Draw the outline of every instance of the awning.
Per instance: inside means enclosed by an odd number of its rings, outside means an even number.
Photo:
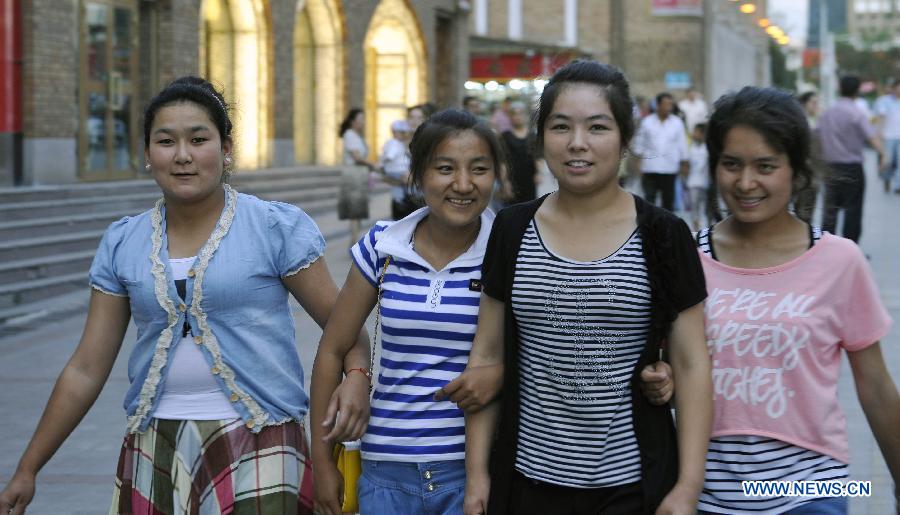
[[[470,47],[470,80],[484,82],[492,80],[500,82],[505,82],[513,79],[532,80],[539,77],[548,78],[561,66],[578,57],[589,57],[589,55],[576,48],[556,46],[523,41],[501,40],[479,37],[472,37]]]

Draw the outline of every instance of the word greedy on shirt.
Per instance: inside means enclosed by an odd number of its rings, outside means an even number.
[[[791,292],[783,294],[741,288],[726,290],[716,288],[710,294],[705,307],[707,322],[706,332],[708,348],[714,358],[713,365],[714,394],[729,401],[736,400],[749,405],[765,404],[767,415],[774,419],[783,415],[787,407],[787,399],[795,393],[784,386],[784,373],[797,367],[800,349],[805,348],[810,339],[810,328],[798,320],[810,317],[807,310],[816,297]],[[720,367],[720,360],[725,352],[731,352],[735,358],[750,354],[763,364],[738,368]],[[739,361],[728,356],[727,362]]]

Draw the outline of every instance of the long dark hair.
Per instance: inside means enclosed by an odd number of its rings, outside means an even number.
[[[350,128],[354,120],[363,110],[359,108],[351,108],[345,118],[340,125],[339,130],[339,137],[343,137],[344,133]]]
[[[714,103],[714,110],[708,122],[706,141],[709,157],[709,170],[711,186],[708,190],[708,207],[710,220],[722,220],[718,202],[718,189],[716,181],[716,170],[728,131],[737,126],[745,126],[758,132],[773,149],[787,155],[793,172],[793,199],[812,187],[815,171],[811,155],[811,133],[805,113],[797,99],[789,93],[775,88],[747,86],[737,92],[732,92],[721,97]]]

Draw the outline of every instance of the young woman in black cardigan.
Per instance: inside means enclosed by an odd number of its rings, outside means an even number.
[[[537,144],[559,184],[558,192],[502,211],[495,222],[483,266],[484,293],[469,367],[492,366],[503,370],[502,397],[480,412],[467,414],[466,514],[694,513],[701,485],[711,417],[710,365],[704,339],[702,303],[706,295],[703,274],[689,229],[679,218],[622,190],[615,176],[635,129],[627,80],[617,68],[590,61],[575,61],[558,70],[542,93],[537,122]],[[677,436],[668,408],[654,406],[639,392],[640,370],[657,359],[664,342],[680,392],[675,402],[680,422]]]

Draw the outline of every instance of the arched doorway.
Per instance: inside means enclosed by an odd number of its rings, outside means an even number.
[[[393,120],[405,118],[407,107],[424,102],[426,98],[426,53],[424,41],[416,16],[405,0],[382,0],[373,15],[365,40],[365,85],[366,139],[373,157],[379,152],[383,145],[391,136],[390,125]]]
[[[338,163],[340,152],[337,130],[345,110],[345,100],[344,24],[340,3],[336,0],[300,0],[295,23],[294,39],[294,143],[296,160],[300,163],[318,163],[332,165]]]
[[[200,39],[200,73],[215,85],[224,89],[226,99],[232,106],[235,129],[233,134],[236,146],[236,165],[240,168],[257,168],[266,166],[270,163],[273,128],[272,108],[273,90],[270,62],[271,50],[271,35],[269,10],[265,0],[203,0],[201,10]]]

